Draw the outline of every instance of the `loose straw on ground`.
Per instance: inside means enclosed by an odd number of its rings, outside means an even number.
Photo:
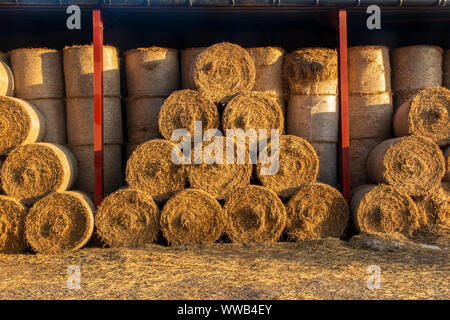
[[[24,251],[26,247],[25,232],[25,218],[27,211],[25,207],[15,199],[6,196],[0,195],[0,253],[20,253]]]
[[[152,197],[143,192],[132,189],[120,189],[106,197],[98,209],[96,214],[95,221],[97,233],[104,243],[112,247],[138,247],[155,241],[160,230],[159,225],[160,216],[158,208]]]
[[[90,199],[84,194],[74,191],[67,191],[65,192],[56,192],[36,202],[30,210],[26,218],[26,239],[34,250],[39,253],[54,254],[58,254],[79,249],[89,242],[94,229],[94,206]]]
[[[13,74],[11,70],[7,64],[1,61],[0,62],[0,96],[13,96],[14,94],[14,79]]]

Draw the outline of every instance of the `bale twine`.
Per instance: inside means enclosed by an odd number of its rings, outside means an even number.
[[[398,232],[407,236],[411,236],[413,232],[419,228],[422,221],[414,201],[406,194],[401,192],[395,187],[384,185],[363,185],[353,196],[350,205],[355,226],[358,233],[366,232],[369,233],[394,233]]]
[[[92,145],[94,142],[94,99],[89,97],[81,97],[79,98],[67,98],[66,101],[67,125],[67,136],[69,144],[74,145]],[[123,142],[122,120],[121,99],[117,97],[105,97],[103,106],[104,110],[103,114],[104,130],[104,144],[119,144]]]
[[[424,89],[413,89],[411,90],[401,90],[394,93],[393,97],[394,107],[394,111],[395,111],[402,105],[406,102],[413,99],[419,92],[423,90]]]
[[[238,163],[238,152],[236,144],[234,144],[232,139],[223,139],[221,137],[216,139],[208,145],[203,144],[203,154],[207,153],[211,159],[207,159],[203,158],[202,164],[192,164],[187,167],[187,173],[191,188],[204,190],[217,199],[224,199],[226,195],[243,186],[250,184],[253,166],[249,161],[249,153],[245,149],[245,163],[241,164]],[[227,146],[231,145],[232,143],[234,147],[234,151],[227,155]],[[215,160],[215,163],[208,163],[209,160]],[[216,152],[220,147],[222,154]],[[227,163],[227,156],[229,161]]]
[[[124,185],[124,176],[122,168],[122,153],[121,146],[116,144],[110,145],[105,144],[103,149],[104,153],[104,165],[103,169],[104,177],[104,192],[108,194],[116,190],[120,187]],[[78,162],[79,170],[78,178],[75,183],[75,188],[90,193],[94,192],[95,173],[94,156],[94,149],[93,145],[87,145],[85,146],[69,146]]]
[[[282,73],[284,50],[278,47],[256,47],[246,49],[254,60],[256,70],[255,83],[253,90],[255,91],[259,91],[268,93],[275,97],[284,97],[284,91]]]
[[[63,69],[61,53],[59,50],[40,48],[25,48],[23,49],[17,49],[10,52],[11,65],[14,74],[15,86],[15,92],[17,97],[26,99],[45,98],[64,98],[64,88]]]
[[[157,201],[163,201],[167,199],[176,192],[184,189],[186,181],[186,174],[184,165],[181,157],[181,153],[176,144],[170,141],[159,139],[155,139],[146,142],[140,145],[133,153],[129,159],[126,166],[126,180],[130,187],[145,192],[151,196]],[[181,164],[174,163],[174,156],[178,162]]]
[[[125,52],[125,59],[128,96],[168,96],[174,91],[179,89],[179,73],[178,50],[174,49],[157,47],[152,47],[148,48],[138,48]]]
[[[370,182],[367,171],[367,160],[370,153],[373,148],[384,140],[384,138],[369,138],[367,139],[350,139],[349,155],[350,165],[350,179],[351,189],[365,184],[369,184]]]
[[[179,192],[167,201],[162,210],[161,215],[161,228],[164,236],[167,240],[169,244],[202,244],[213,243],[219,239],[223,232],[225,223],[224,211],[216,199],[203,190],[192,189],[190,188]]]
[[[227,220],[226,225],[226,232],[231,241],[237,243],[268,243],[277,241],[280,237],[286,225],[287,216],[285,208],[282,202],[273,191],[261,186],[249,185],[238,189],[226,197],[224,207],[225,215]]]
[[[194,72],[195,62],[198,55],[206,49],[206,47],[199,47],[195,48],[189,48],[181,50],[181,79],[182,89],[188,89],[195,90],[196,88],[194,80]]]
[[[381,93],[391,91],[391,70],[389,56],[389,48],[382,46],[356,46],[348,49],[348,80],[349,92],[350,94],[359,93]]]
[[[27,205],[31,204],[51,193],[63,191],[70,189],[74,183],[78,174],[77,162],[74,156],[70,150],[63,146],[49,143],[35,143],[20,146],[11,151],[2,166],[1,171],[1,176],[2,186],[5,194],[21,201]]]
[[[442,182],[441,186],[436,189],[431,191],[424,195],[413,198],[419,211],[424,218],[425,216],[425,224],[428,225],[439,224],[450,225],[450,183],[446,182]]]
[[[388,138],[392,137],[392,124],[393,112],[392,95],[388,92],[375,94],[357,94],[349,96],[349,108],[350,138],[354,139],[369,138]]]
[[[283,68],[283,75],[289,86],[290,95],[321,95],[319,94],[332,95],[337,94],[338,88],[338,62],[336,49],[318,48],[303,48],[292,52],[285,56]]]
[[[289,237],[295,241],[299,241],[307,239],[318,239],[330,237],[341,237],[348,224],[349,216],[349,209],[346,201],[338,190],[322,183],[309,183],[303,185],[299,190],[289,201],[286,206],[287,218],[286,231]]]
[[[316,181],[319,168],[319,160],[315,151],[309,142],[302,138],[290,135],[281,135],[279,138],[279,157],[278,166],[272,166],[268,160],[267,156],[276,156],[276,150],[273,155],[271,146],[273,142],[269,142],[260,157],[257,167],[257,177],[263,185],[282,197],[289,197],[293,195],[302,184]],[[268,169],[270,167],[276,169],[265,173],[273,173],[264,175],[261,169],[264,168]]]
[[[194,82],[197,89],[208,98],[215,102],[224,103],[228,102],[236,93],[251,91],[255,84],[255,77],[256,71],[254,61],[248,52],[244,49],[237,45],[229,43],[218,43],[209,47],[199,54],[196,60],[194,70]]]
[[[148,140],[161,137],[158,124],[158,116],[165,99],[161,97],[133,97],[126,100],[126,113],[127,131],[128,141],[133,144],[142,143]]]
[[[14,77],[12,72],[8,65],[4,62],[0,61],[0,96],[14,96]]]
[[[64,145],[67,143],[66,126],[66,110],[64,100],[60,99],[31,99],[27,101],[37,108],[41,113],[45,121],[45,134],[42,140],[46,142],[60,144]]]
[[[396,112],[394,118],[394,131],[396,136],[419,135],[429,138],[440,146],[446,145],[450,143],[450,90],[442,87],[438,87],[423,90],[411,100],[403,104]]]
[[[46,130],[45,125],[45,121],[43,117],[36,107],[25,101],[16,98],[0,96],[0,155],[5,155],[10,152],[13,148],[23,144],[33,143],[41,140],[45,135]]]
[[[440,47],[420,45],[397,48],[393,50],[392,58],[393,74],[393,87],[395,91],[410,89],[419,89],[442,86],[442,79],[443,51]]]
[[[445,169],[446,168],[445,180],[449,181],[450,183],[450,147],[446,147],[448,148],[444,151],[444,156],[446,165]]]
[[[309,141],[320,142],[338,142],[338,122],[339,118],[338,109],[338,97],[334,95],[291,95],[289,99],[286,122],[287,130],[287,134],[299,136]]]
[[[173,132],[178,129],[185,129],[189,131],[192,138],[194,135],[194,121],[202,121],[202,128],[203,132],[212,128],[218,128],[220,123],[218,111],[216,105],[210,100],[206,98],[199,92],[192,90],[180,90],[172,93],[164,102],[161,108],[158,119],[159,130],[163,137],[170,140]]]
[[[97,233],[103,242],[112,247],[137,247],[145,244],[154,242],[158,235],[160,229],[159,224],[160,216],[158,208],[152,197],[143,192],[136,190],[135,189],[121,189],[111,194],[104,199],[97,211],[95,218],[95,222]]]
[[[334,187],[337,187],[338,183],[338,147],[337,143],[319,142],[310,142],[316,152],[317,156],[319,160],[319,167],[317,179],[319,181]]]
[[[271,137],[271,129],[278,129],[280,134],[284,131],[284,120],[283,113],[281,108],[273,97],[266,93],[253,91],[254,92],[241,93],[234,97],[226,106],[222,115],[222,126],[224,130],[231,129],[236,129],[240,128],[246,131],[253,128],[258,133],[260,128],[267,130],[267,136]]]
[[[370,152],[367,163],[368,175],[372,181],[391,185],[399,191],[414,196],[422,195],[439,186],[440,182],[444,175],[444,159],[441,151],[437,145],[427,138],[419,136],[409,136],[407,137],[390,139],[383,142],[378,145]]]
[[[34,250],[39,253],[54,254],[60,254],[65,252],[78,250],[88,243],[93,233],[94,227],[94,216],[95,208],[89,197],[80,192],[74,191],[67,191],[65,192],[56,192],[51,194],[35,203],[29,212],[26,218],[26,239]]]
[[[76,97],[93,97],[93,76],[94,70],[93,45],[84,45],[78,46],[64,47],[63,52],[64,72],[66,88],[66,96],[71,98]],[[120,96],[121,92],[120,87],[120,74],[118,52],[116,48],[111,46],[103,46],[103,92],[104,96]]]
[[[1,52],[0,53],[0,62],[3,62],[9,66],[10,59],[9,58],[9,54]]]
[[[450,50],[446,50],[444,54],[444,73],[443,82],[444,86],[448,89],[450,89]]]
[[[0,195],[0,253],[20,253],[24,251],[26,247],[25,232],[25,218],[27,211],[25,207],[18,201],[10,197]]]

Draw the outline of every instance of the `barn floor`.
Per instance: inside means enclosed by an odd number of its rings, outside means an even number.
[[[87,248],[66,255],[54,256],[24,254],[18,255],[0,255],[0,299],[7,299],[381,299],[450,299],[450,267],[449,250],[411,249],[393,249],[382,251],[360,248],[343,241],[329,239],[299,243],[278,243],[272,246],[237,246],[229,244],[220,244],[204,247],[168,247],[153,245],[138,249],[109,249]],[[81,289],[67,289],[67,269],[69,265],[79,266],[81,271]],[[371,265],[378,265],[381,271],[380,289],[368,290],[366,280],[371,276],[366,269]]]

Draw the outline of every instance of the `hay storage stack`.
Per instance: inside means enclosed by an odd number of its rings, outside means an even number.
[[[80,169],[80,174],[75,186],[84,191],[90,193],[94,191],[93,185],[94,181],[94,121],[93,74],[94,70],[93,55],[93,45],[88,45],[65,47],[63,51],[64,73],[65,77],[67,105],[66,109],[67,127],[67,136],[70,147],[77,159]],[[120,81],[120,73],[118,51],[114,46],[103,46],[103,66],[104,74],[103,78],[104,102],[104,166],[104,186],[105,192],[109,193],[124,185],[121,160],[121,145],[123,141]]]
[[[206,49],[206,47],[197,47],[195,48],[189,48],[181,50],[180,54],[181,56],[181,85],[182,89],[187,89],[196,90],[194,79],[194,73],[195,63],[198,55]]]
[[[394,119],[394,132],[397,137],[409,135],[420,135],[430,139],[440,146],[444,146],[450,144],[450,90],[443,87],[437,87],[422,90],[411,100],[407,101],[397,109]]]
[[[444,155],[446,166],[445,172],[446,170],[445,178],[449,183],[450,181],[450,147],[446,147],[448,148],[444,151]]]
[[[283,69],[283,75],[289,87],[290,96],[288,101],[286,123],[286,133],[307,139],[314,147],[319,157],[320,162],[318,180],[333,186],[337,186],[337,153],[338,131],[338,100],[337,96],[338,80],[338,70],[337,53],[336,49],[316,48],[297,49],[285,57]]]
[[[145,244],[154,242],[158,235],[160,228],[160,215],[158,207],[151,197],[145,193],[137,190],[127,188],[121,189],[111,194],[105,198],[96,213],[95,222],[97,233],[104,243],[112,247],[137,247]]]
[[[14,77],[12,72],[8,65],[4,62],[0,61],[0,96],[14,96]]]
[[[139,144],[151,139],[161,138],[158,125],[158,116],[165,99],[161,97],[131,97],[126,100],[126,111],[127,133],[129,144]]]
[[[393,71],[392,76],[393,88],[395,96],[395,108],[400,107],[400,103],[410,99],[416,94],[418,89],[422,89],[442,86],[443,71],[443,51],[440,47],[423,45],[401,47],[393,50],[392,59],[392,63]]]
[[[369,183],[369,179],[367,175],[366,164],[369,153],[374,146],[384,140],[392,137],[392,127],[393,107],[391,89],[391,70],[389,56],[389,48],[382,46],[357,46],[349,48],[348,56],[349,86],[350,159],[351,177],[351,187],[354,188],[360,185]]]
[[[443,77],[444,82],[443,85],[448,89],[450,89],[450,50],[446,50],[444,54],[444,79]]]
[[[34,250],[39,253],[54,254],[59,254],[80,249],[89,242],[94,230],[94,214],[95,208],[89,197],[80,192],[74,191],[66,191],[64,192],[55,192],[36,202],[30,210],[25,220],[26,230],[26,239]]]
[[[349,209],[347,203],[339,191],[326,184],[318,183],[309,183],[301,186],[299,190],[289,201],[286,206],[287,216],[287,221],[286,232],[291,239],[298,241],[308,239],[317,239],[331,237],[341,237],[346,229],[349,218]]]
[[[223,209],[217,200],[206,192],[201,190],[189,188],[177,193],[167,201],[162,210],[161,215],[161,228],[164,236],[167,240],[169,244],[202,244],[213,243],[219,239],[222,234],[225,223],[225,219]]]
[[[425,217],[425,225],[428,226],[439,224],[450,225],[450,182],[442,182],[441,186],[436,189],[431,191],[423,196],[413,197],[413,199],[421,215],[421,216]]]
[[[26,246],[25,233],[25,219],[27,211],[25,207],[19,202],[13,198],[0,195],[0,253],[19,253],[25,250]]]

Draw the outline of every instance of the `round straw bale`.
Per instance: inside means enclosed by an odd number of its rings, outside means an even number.
[[[443,51],[440,47],[423,45],[417,45],[398,48],[393,50],[392,58],[393,76],[393,89],[396,91],[408,89],[418,89],[442,86],[442,79]]]
[[[152,47],[148,48],[138,48],[125,52],[125,59],[128,96],[168,96],[174,91],[179,89],[179,73],[178,50],[174,49],[157,47]]]
[[[194,72],[195,62],[198,55],[206,49],[206,47],[199,47],[195,48],[189,48],[181,50],[181,77],[182,89],[188,89],[195,90],[196,88],[194,80]]]
[[[369,154],[367,165],[368,175],[372,181],[391,185],[400,192],[404,192],[409,195],[416,196],[422,195],[439,186],[440,182],[444,175],[444,168],[445,166],[443,154],[437,145],[427,138],[419,136],[409,136],[407,137],[391,139],[384,141],[375,147]]]
[[[17,97],[26,99],[45,98],[64,98],[64,85],[63,70],[61,52],[58,50],[42,48],[25,48],[23,49],[17,49],[10,52],[11,64],[13,70],[15,83],[15,93]]]
[[[104,165],[103,169],[104,175],[104,193],[109,194],[124,185],[124,177],[122,166],[122,153],[121,146],[116,144],[108,145],[105,144],[103,149],[104,153]],[[69,146],[76,158],[78,162],[79,171],[78,178],[75,183],[75,188],[88,193],[93,193],[94,191],[95,174],[94,157],[94,149],[93,145],[87,145],[85,146]]]
[[[393,233],[397,232],[409,236],[419,228],[422,220],[414,202],[408,195],[399,191],[395,187],[384,185],[364,185],[353,195],[350,205],[354,222],[358,233],[364,232],[371,233],[377,232],[384,233]]]
[[[308,239],[317,239],[331,237],[341,237],[348,224],[349,216],[349,209],[346,201],[338,190],[325,184],[319,183],[309,183],[301,186],[299,190],[289,201],[286,206],[287,220],[286,231],[289,237],[296,241]]]
[[[220,123],[218,111],[216,105],[211,101],[198,92],[193,90],[180,90],[172,93],[164,102],[161,108],[158,119],[159,129],[163,137],[167,139],[171,139],[172,133],[178,129],[185,129],[189,131],[192,138],[194,134],[194,121],[202,121],[202,128],[203,132],[212,128],[218,128]]]
[[[369,154],[373,148],[384,140],[384,138],[369,138],[367,139],[350,139],[349,155],[350,161],[350,181],[352,189],[361,185],[367,184],[371,183],[367,173],[367,161]]]
[[[9,54],[1,52],[0,53],[0,62],[3,62],[9,66],[10,59],[9,58]]]
[[[218,240],[223,232],[225,221],[224,213],[222,208],[215,198],[204,191],[190,188],[177,193],[167,201],[162,210],[161,215],[161,227],[164,236],[170,244],[203,244],[212,243]]]
[[[444,86],[448,89],[450,89],[450,50],[446,50],[444,54],[444,79],[443,77]]]
[[[318,48],[302,48],[287,54],[284,60],[283,71],[283,75],[289,86],[290,95],[296,94],[301,95],[311,95],[322,94],[329,95],[337,94],[338,86],[338,62],[336,49]]]
[[[388,92],[383,93],[373,94],[358,94],[349,96],[349,110],[350,136],[352,139],[371,138],[388,138],[392,137],[392,124],[393,112],[392,95]]]
[[[0,253],[20,253],[25,250],[26,246],[25,233],[25,218],[27,211],[25,207],[15,199],[6,196],[0,195]]]
[[[93,233],[94,227],[94,214],[95,208],[89,197],[80,192],[74,191],[67,191],[63,192],[55,192],[36,202],[30,210],[26,218],[25,224],[26,228],[26,239],[34,250],[39,253],[56,254],[78,250],[88,243]]]
[[[416,95],[413,99],[406,102],[396,111],[394,118],[394,131],[396,136],[419,135],[429,138],[440,146],[450,144],[450,90],[442,87],[425,89]]]
[[[412,89],[410,90],[404,90],[396,91],[393,96],[394,107],[394,111],[396,111],[401,105],[410,100],[414,98],[419,92],[423,90],[424,89]]]
[[[237,163],[238,152],[236,144],[234,144],[232,139],[223,139],[220,136],[220,139],[216,139],[208,145],[203,144],[203,155],[207,149],[212,147],[214,151],[219,147],[223,150],[221,155],[214,152],[209,152],[210,157],[217,161],[209,165],[208,159],[203,158],[202,164],[192,164],[186,167],[189,181],[191,187],[203,190],[207,192],[212,196],[218,199],[223,199],[228,194],[240,187],[250,184],[250,180],[252,173],[253,166],[249,161],[249,154],[247,150],[245,152],[245,163],[241,164]],[[234,153],[227,154],[227,145],[232,143],[234,147]],[[216,163],[218,160],[220,163]]]
[[[131,143],[141,143],[151,139],[159,138],[161,137],[158,124],[158,116],[165,99],[161,97],[133,97],[126,100],[126,111],[127,129],[128,141]]]
[[[288,197],[293,195],[302,184],[316,181],[319,168],[319,160],[315,151],[309,142],[302,138],[290,135],[280,135],[278,145],[278,158],[275,149],[272,155],[272,145],[275,141],[270,141],[260,155],[259,162],[257,166],[257,174],[258,178],[264,186],[270,189],[282,197]],[[267,157],[274,157],[275,163],[271,163]],[[262,172],[262,168],[269,169],[268,172]]]
[[[439,188],[435,189],[424,195],[413,198],[419,211],[422,214],[420,215],[425,217],[427,225],[438,224],[443,224],[450,225],[450,183],[444,181]]]
[[[46,130],[45,125],[45,121],[43,117],[36,107],[25,101],[16,98],[0,96],[0,155],[5,155],[19,145],[31,143],[42,140],[45,135]]]
[[[319,142],[310,142],[316,152],[317,156],[319,160],[319,169],[317,179],[319,181],[334,187],[336,187],[338,183],[338,167],[337,163],[338,159],[338,151],[337,143]]]
[[[126,166],[126,180],[130,187],[143,191],[151,196],[157,201],[164,201],[178,191],[184,189],[186,181],[186,174],[184,165],[182,160],[181,151],[176,144],[170,141],[159,139],[154,139],[146,142],[140,145],[133,153],[129,159]],[[179,161],[180,164],[175,163],[174,160]]]
[[[254,60],[256,71],[255,84],[252,90],[268,93],[276,97],[284,97],[284,91],[282,73],[284,49],[275,47],[257,47],[246,49]]]
[[[286,123],[287,129],[287,134],[299,136],[309,141],[320,142],[338,142],[338,123],[339,117],[337,105],[338,105],[338,97],[333,95],[291,95],[288,104]]]
[[[67,143],[66,128],[66,110],[64,100],[60,99],[31,99],[27,101],[37,108],[41,113],[45,121],[45,126],[46,130],[45,136],[40,140],[47,142],[60,144],[64,145]]]
[[[391,91],[391,70],[389,56],[389,48],[382,46],[356,46],[348,49],[348,69],[349,93],[380,93],[388,91]]]
[[[284,131],[284,119],[282,110],[275,99],[267,93],[252,91],[254,92],[241,93],[234,97],[225,107],[222,117],[222,126],[224,130],[231,129],[236,129],[240,128],[246,131],[253,128],[257,134],[259,129],[267,129],[267,136],[271,137],[271,129],[278,129],[280,134]]]
[[[229,43],[218,43],[209,47],[199,54],[196,60],[194,70],[194,82],[197,89],[208,98],[215,102],[224,103],[229,101],[235,94],[252,90],[255,84],[255,75],[256,73],[255,64],[249,53],[244,49],[237,45]]]
[[[13,96],[14,94],[14,78],[13,74],[11,70],[7,64],[1,61],[0,62],[0,96]]]
[[[444,151],[444,156],[446,164],[446,172],[445,179],[450,182],[450,147],[446,147],[448,148]]]
[[[226,227],[226,232],[232,242],[241,243],[266,243],[278,241],[285,227],[287,218],[285,207],[282,202],[273,191],[261,186],[250,185],[237,189],[226,197],[224,207],[225,215],[227,220]]]
[[[93,78],[94,68],[93,45],[84,45],[78,46],[64,47],[63,52],[64,72],[66,88],[66,96],[71,98],[76,97],[93,97]],[[116,48],[111,46],[103,46],[103,92],[104,96],[121,96],[120,83],[120,74],[118,52]]]
[[[77,162],[74,156],[70,150],[63,146],[49,143],[35,143],[20,146],[11,151],[2,166],[1,177],[2,184],[5,194],[21,201],[25,204],[31,204],[40,199],[53,192],[65,191],[71,188],[75,181],[78,173]]]
[[[111,194],[105,198],[96,213],[95,221],[97,233],[104,243],[112,247],[137,247],[155,241],[159,232],[160,216],[158,208],[152,197],[143,192],[136,190],[135,189],[121,189]]]
[[[81,97],[79,98],[67,98],[66,103],[67,125],[67,136],[69,144],[74,145],[92,145],[94,142],[94,99],[90,97]],[[121,103],[121,99],[117,97],[105,97],[103,106],[104,110],[103,114],[104,128],[104,144],[119,144],[123,142],[122,118]]]

